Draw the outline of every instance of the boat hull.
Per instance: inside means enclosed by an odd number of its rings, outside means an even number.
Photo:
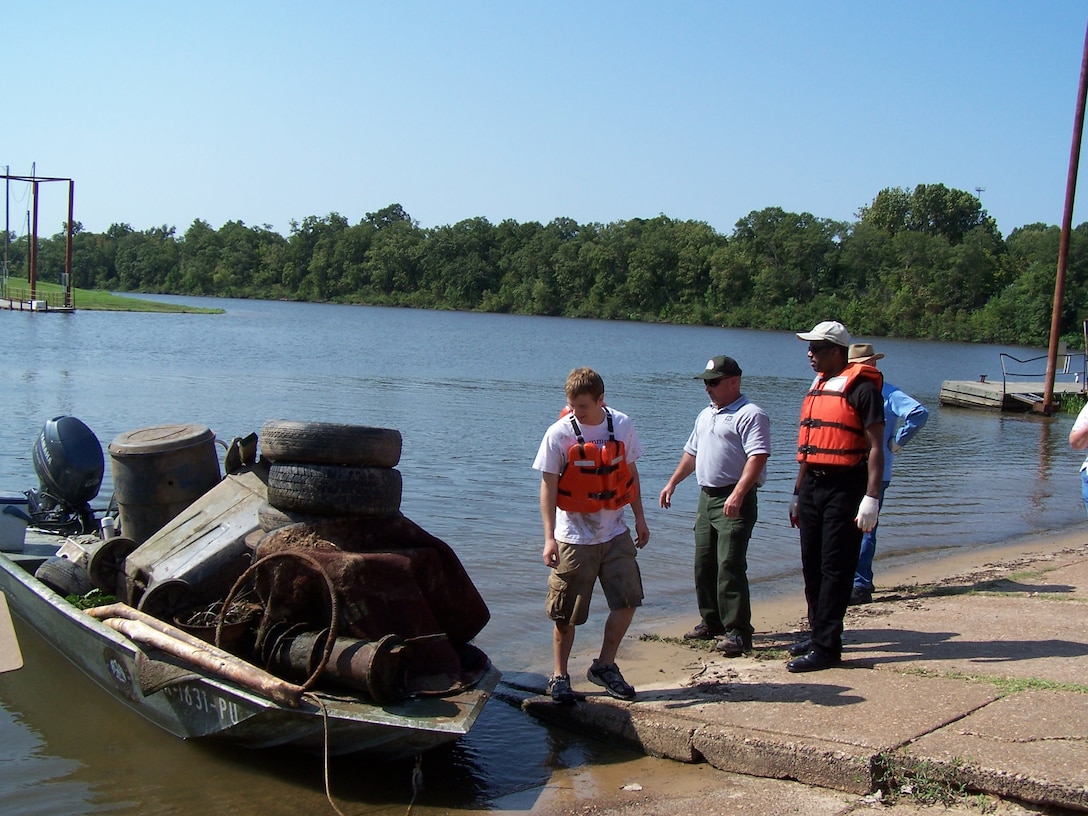
[[[389,705],[375,705],[353,695],[317,691],[306,694],[297,708],[284,706],[228,681],[201,672],[155,650],[141,646],[73,606],[18,565],[19,557],[0,554],[0,586],[18,623],[34,632],[119,702],[178,738],[216,740],[256,749],[278,747],[320,752],[327,750],[330,755],[358,753],[386,760],[400,759],[458,739],[470,730],[501,676],[491,665],[472,689],[444,697],[420,697]]]

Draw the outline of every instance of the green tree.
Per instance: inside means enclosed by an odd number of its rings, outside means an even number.
[[[981,227],[999,240],[996,222],[986,213],[977,197],[964,191],[948,188],[942,184],[920,184],[909,194],[902,188],[886,188],[879,193],[871,204],[860,209],[858,215],[862,222],[884,230],[894,235],[901,231],[910,231],[942,236],[953,245],[961,243],[972,230]]]
[[[219,235],[205,220],[195,219],[184,234],[180,248],[180,259],[179,280],[174,283],[175,290],[185,294],[201,295],[214,293],[215,275],[221,249],[221,240]]]
[[[164,225],[139,232],[130,232],[119,238],[116,259],[116,264],[121,291],[167,292],[166,281],[172,272],[178,271],[180,254],[173,227]]]

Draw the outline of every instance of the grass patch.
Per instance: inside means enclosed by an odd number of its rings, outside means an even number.
[[[905,675],[961,680],[992,685],[996,688],[1005,696],[1027,690],[1065,691],[1083,694],[1088,694],[1088,685],[1082,684],[1064,683],[1034,678],[1007,677],[986,675],[974,675],[953,671],[940,672],[919,668],[911,668],[900,672]]]
[[[957,759],[945,765],[894,754],[881,754],[876,757],[878,784],[884,795],[884,801],[893,804],[898,801],[909,800],[924,806],[942,805],[948,807],[966,802],[968,798],[966,783],[962,778],[962,762]]]
[[[1054,395],[1059,411],[1064,413],[1077,414],[1084,406],[1086,402],[1086,397],[1084,393],[1068,392],[1063,392]]]
[[[668,637],[650,633],[641,633],[637,639],[643,642],[654,642],[682,647],[694,651],[710,653],[714,653],[716,640],[684,639],[680,637]],[[785,648],[755,647],[745,656],[758,661],[775,661],[787,659],[789,656]]]
[[[73,288],[72,293],[73,304],[77,310],[95,310],[137,312],[217,314],[222,314],[225,310],[217,308],[209,308],[170,304],[135,298],[118,296],[102,290],[89,290]],[[39,281],[36,286],[36,294],[39,299],[47,300],[52,308],[63,302],[64,288],[58,284],[47,283]],[[3,296],[13,300],[29,300],[29,282],[25,279],[10,277]]]
[[[64,599],[77,608],[83,610],[111,604],[115,602],[115,596],[104,592],[98,589],[94,589],[84,595],[69,595]]]

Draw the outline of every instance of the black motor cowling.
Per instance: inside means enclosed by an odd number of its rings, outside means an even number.
[[[46,421],[33,447],[33,464],[41,485],[41,494],[58,504],[72,508],[80,508],[96,497],[101,487],[104,471],[104,455],[98,438],[81,420],[71,416],[59,416]]]

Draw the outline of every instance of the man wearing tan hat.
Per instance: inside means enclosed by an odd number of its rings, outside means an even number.
[[[880,505],[882,507],[885,492],[891,482],[894,457],[925,424],[928,418],[928,410],[911,396],[885,380],[881,392],[883,398],[885,422],[884,441],[884,465]],[[850,601],[851,605],[868,603],[872,601],[873,581],[873,563],[876,547],[876,526],[864,533]],[[884,354],[875,352],[873,346],[867,343],[856,343],[849,346],[848,362],[875,366],[876,361],[884,358]]]

